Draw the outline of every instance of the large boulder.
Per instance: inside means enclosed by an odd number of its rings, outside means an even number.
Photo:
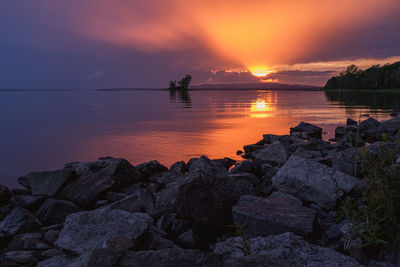
[[[261,160],[261,161],[278,165],[284,164],[287,160],[287,152],[285,147],[280,141],[276,141],[260,150],[255,154],[255,159]]]
[[[305,137],[311,137],[319,139],[323,138],[322,137],[322,128],[319,127],[310,123],[302,122],[297,126],[292,128],[290,128],[290,134],[296,136],[296,133],[303,133],[307,136]]]
[[[133,183],[140,181],[142,174],[137,169],[124,159],[114,158],[106,158],[93,162],[75,163],[66,167],[74,170],[79,176],[76,180],[66,186],[58,195],[82,207],[87,208],[93,206],[100,197],[104,196],[108,190],[115,191]]]
[[[177,206],[178,216],[193,220],[199,223],[218,228],[223,227],[232,222],[231,208],[243,194],[254,194],[254,188],[253,184],[245,179],[235,179],[231,177],[217,178],[204,173],[200,171],[193,180],[181,187],[177,199]]]
[[[37,211],[36,214],[37,218],[45,225],[52,225],[64,222],[66,216],[72,213],[81,211],[81,208],[71,202],[63,200],[51,199],[47,199]]]
[[[20,233],[24,233],[31,232],[39,228],[41,224],[33,213],[25,209],[19,207],[15,207],[0,223],[0,239],[3,237],[10,237]]]
[[[232,208],[233,220],[241,225],[247,237],[252,237],[272,235],[288,232],[292,232],[305,237],[309,237],[314,233],[315,211],[306,207],[302,207],[288,200],[275,198],[265,199],[254,196],[245,195],[241,197],[237,204]]]
[[[9,190],[6,186],[2,185],[0,185],[0,207],[1,207],[8,204],[10,201],[12,195],[11,194]]]
[[[68,250],[75,252],[73,253],[81,254],[92,249],[102,247],[103,243],[113,238],[122,237],[126,237],[134,241],[135,241],[146,232],[153,223],[153,219],[146,214],[140,213],[132,213],[121,210],[97,209],[98,210],[80,212],[71,214],[67,217],[64,223],[64,226],[56,243],[56,246]]]
[[[400,128],[400,116],[399,116],[392,118],[388,120],[382,121],[382,124],[386,131],[392,136],[396,134]]]
[[[356,260],[340,253],[331,248],[323,247],[306,242],[303,238],[292,233],[285,233],[278,235],[272,235],[265,237],[259,237],[251,239],[248,242],[249,247],[252,257],[263,257],[269,261],[279,266],[306,266],[310,267],[329,266],[335,266],[350,267],[361,266]],[[239,260],[243,258],[244,254],[243,241],[241,237],[234,237],[222,242],[217,243],[215,246],[214,253],[222,255],[226,257],[232,257]]]
[[[76,173],[71,169],[64,169],[64,170],[36,172],[29,173],[27,176],[21,177],[17,180],[20,184],[30,189],[33,195],[38,195],[55,196],[65,185],[71,181],[76,177]]]
[[[358,183],[358,179],[333,168],[327,166],[301,157],[291,156],[288,161],[278,172],[272,179],[273,186],[282,192],[288,193],[298,198],[303,201],[313,202],[326,209],[331,209],[335,207],[337,199],[341,197],[344,193],[348,192]]]
[[[188,171],[193,173],[194,172],[199,171],[199,170],[211,176],[218,177],[218,178],[225,177],[226,177],[227,173],[227,170],[225,166],[221,163],[217,161],[213,160],[211,160],[205,156],[201,156],[200,158],[192,158],[188,163]]]
[[[180,172],[170,171],[166,172],[164,172],[156,174],[150,177],[149,180],[151,182],[161,184],[162,186],[166,186],[169,183],[175,182],[183,176],[185,175]]]
[[[11,194],[13,195],[13,196],[10,201],[12,205],[21,207],[29,210],[34,212],[35,211],[39,208],[44,201],[45,201],[46,197],[41,195],[32,195],[27,192],[20,192]]]
[[[152,161],[147,162],[137,165],[136,167],[142,174],[145,177],[150,177],[153,175],[167,171],[169,169],[157,161],[155,160]]]

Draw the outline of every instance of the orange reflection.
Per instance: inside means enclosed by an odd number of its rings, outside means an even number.
[[[268,112],[272,111],[272,109],[271,104],[260,98],[255,101],[256,102],[251,103],[250,112],[250,116],[254,118],[265,118],[270,116],[272,115]]]

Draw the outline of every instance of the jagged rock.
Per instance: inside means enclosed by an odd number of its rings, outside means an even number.
[[[153,222],[152,218],[146,214],[140,213],[132,213],[121,210],[97,209],[98,210],[88,211],[70,214],[65,221],[64,226],[56,243],[56,246],[65,249],[70,250],[76,253],[81,254],[92,249],[101,247],[104,242],[112,238],[123,236],[127,237],[133,240],[137,240],[150,226]]]
[[[211,176],[222,178],[227,176],[227,170],[224,166],[224,165],[219,162],[211,160],[204,156],[199,157],[201,158],[192,158],[188,163],[188,171],[193,173],[194,172],[199,171],[199,170]]]
[[[41,224],[32,212],[22,208],[16,207],[0,222],[0,240],[1,236],[6,237],[10,237],[19,233],[26,233],[34,231],[40,228]]]
[[[54,245],[54,244],[58,238],[60,233],[60,231],[58,230],[49,230],[44,236],[44,240],[49,243],[49,244]]]
[[[61,255],[57,256],[54,256],[46,260],[42,261],[38,263],[37,267],[52,267],[69,266],[73,263],[74,259],[73,257],[65,255]]]
[[[13,194],[13,196],[11,200],[11,204],[15,206],[19,206],[19,207],[27,209],[33,212],[37,210],[42,204],[45,201],[46,197],[42,196],[33,195],[25,193],[20,193],[22,194]]]
[[[229,170],[236,162],[237,161],[230,158],[226,157],[222,159],[216,159],[212,161],[214,161],[222,164],[226,169],[227,170]]]
[[[341,143],[343,147],[350,147],[348,148],[357,147],[361,147],[365,145],[365,144],[364,140],[360,137],[361,136],[356,134],[358,133],[351,131],[349,131],[344,135],[342,140]]]
[[[84,208],[93,206],[97,200],[109,190],[116,191],[122,188],[139,181],[142,177],[139,171],[127,161],[125,159],[111,158],[108,158],[93,162],[75,163],[65,168],[71,168],[80,176],[78,178],[66,186],[59,194],[62,197]]]
[[[270,199],[280,199],[285,201],[289,203],[294,206],[302,207],[302,203],[300,200],[293,196],[289,194],[284,193],[277,191],[275,192],[274,192],[267,198]]]
[[[157,183],[161,184],[162,186],[166,186],[167,184],[172,183],[176,181],[185,175],[183,173],[170,171],[169,172],[165,172],[156,174],[150,177],[149,180],[150,182]]]
[[[38,261],[38,253],[34,251],[30,250],[21,250],[17,251],[11,251],[5,252],[3,256],[4,260],[8,260],[14,262],[16,262],[22,264],[26,264],[33,265],[37,263]]]
[[[25,242],[27,245],[27,247],[30,240],[40,240],[43,236],[41,233],[37,232],[35,233],[27,233],[19,234],[13,237],[8,246],[6,249],[6,250],[11,251],[19,250],[23,250],[25,246]]]
[[[278,235],[272,235],[265,237],[259,237],[248,240],[252,257],[263,257],[269,261],[279,266],[306,266],[310,267],[329,266],[341,266],[346,267],[361,266],[356,260],[352,258],[339,253],[332,249],[308,243],[302,238],[292,233],[285,233]],[[217,243],[215,248],[214,253],[237,259],[243,258],[244,254],[241,237],[234,237],[222,242]]]
[[[254,174],[245,172],[241,172],[243,173],[239,173],[229,174],[228,178],[235,180],[245,180],[253,184],[253,185],[257,185],[260,182],[258,178]]]
[[[361,168],[361,150],[357,148],[350,148],[333,154],[332,159],[332,167],[343,172],[347,174],[352,175],[356,174],[358,176],[360,172]]]
[[[298,147],[296,151],[293,153],[291,154],[293,155],[309,159],[316,158],[318,158],[322,156],[320,151],[308,150],[303,149],[305,148],[299,147]]]
[[[0,185],[0,207],[7,205],[10,201],[12,195],[11,194],[9,190],[6,186],[2,185]]]
[[[51,199],[47,199],[37,211],[36,214],[37,218],[42,222],[42,224],[47,226],[57,224],[63,222],[66,216],[72,213],[81,211],[81,208],[71,202],[63,200]]]
[[[186,248],[196,248],[198,244],[196,236],[192,229],[187,231],[181,234],[177,237],[178,244],[183,247]]]
[[[400,116],[396,116],[398,117],[390,118],[392,119],[382,121],[382,124],[385,130],[391,135],[395,135],[400,128]]]
[[[73,170],[69,169],[62,170],[52,171],[36,172],[30,173],[24,177],[20,177],[18,180],[19,183],[24,186],[31,190],[33,195],[38,195],[55,196],[62,188],[64,186],[75,178],[76,178],[76,174]]]
[[[229,172],[229,174],[231,174],[243,172],[252,172],[253,168],[253,163],[250,161],[242,161],[233,167]]]
[[[150,214],[153,214],[155,207],[155,198],[153,194],[146,188],[142,188],[138,193],[139,194],[130,195],[121,200],[118,201],[103,207],[105,209],[114,209],[124,210],[130,212],[137,212],[141,211],[146,212]]]
[[[335,169],[319,163],[314,162],[310,160],[295,156],[291,156],[288,161],[278,172],[272,179],[273,184],[279,191],[293,195],[303,201],[313,202],[324,208],[329,209],[334,208],[336,204],[336,200],[346,192],[348,192],[358,183],[358,179]]]
[[[185,162],[183,161],[178,161],[171,165],[170,170],[172,172],[182,173],[183,174],[187,172],[187,167]]]
[[[138,170],[142,173],[144,177],[150,177],[158,173],[168,171],[168,168],[158,162],[159,161],[154,160],[152,161],[146,162],[136,166]]]
[[[281,142],[277,141],[267,146],[256,153],[255,158],[264,162],[266,162],[279,165],[285,163],[287,160],[287,152],[284,145]]]
[[[278,141],[282,144],[283,144],[286,149],[288,148],[290,144],[292,144],[296,142],[296,138],[294,136],[288,135],[278,135],[268,134],[264,134],[263,136],[264,144],[272,144]]]
[[[253,196],[246,195],[241,197],[237,204],[232,208],[233,220],[241,225],[248,237],[264,236],[288,232],[292,232],[305,237],[310,237],[314,231],[315,211],[305,207],[300,206],[284,199],[269,198],[265,199]]]
[[[290,134],[293,135],[293,133],[299,133],[297,132],[305,133],[310,137],[321,139],[322,137],[322,128],[312,124],[304,122],[301,122],[299,125],[293,128],[290,128]]]
[[[347,118],[346,125],[349,126],[353,125],[356,126],[358,125],[357,121],[354,120],[350,118]]]
[[[183,186],[179,191],[177,209],[179,217],[184,218],[191,219],[199,223],[218,228],[219,227],[223,227],[231,223],[231,208],[243,194],[254,194],[254,186],[249,182],[242,179],[218,178],[210,176],[201,172],[198,172],[196,177],[191,181]]]
[[[368,118],[368,119],[361,122],[359,126],[360,130],[364,133],[364,139],[365,139],[371,142],[377,141],[382,139],[382,135],[386,132],[386,130],[382,124],[378,121],[372,118]]]

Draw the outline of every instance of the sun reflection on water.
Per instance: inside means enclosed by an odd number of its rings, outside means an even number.
[[[271,111],[273,111],[273,105],[272,98],[268,97],[264,98],[259,97],[256,101],[252,102],[250,108],[250,117],[255,118],[264,118],[272,116],[272,115]]]

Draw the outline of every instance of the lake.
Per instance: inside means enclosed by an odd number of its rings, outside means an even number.
[[[241,159],[235,153],[245,145],[262,140],[262,134],[288,134],[290,128],[303,121],[319,125],[325,130],[324,139],[332,137],[336,126],[344,123],[348,117],[358,120],[360,114],[368,113],[379,120],[390,118],[389,114],[395,110],[399,112],[400,94],[355,92],[289,91],[228,90],[218,91],[191,91],[186,95],[171,95],[168,91],[154,90],[129,90],[53,91],[28,90],[24,91],[0,91],[0,120],[1,124],[0,139],[0,183],[13,187],[17,186],[16,178],[29,172],[36,171],[60,169],[66,162],[91,161],[103,156],[123,157],[136,164],[156,159],[169,167],[173,162],[203,155],[213,158],[230,157],[236,159]]]

